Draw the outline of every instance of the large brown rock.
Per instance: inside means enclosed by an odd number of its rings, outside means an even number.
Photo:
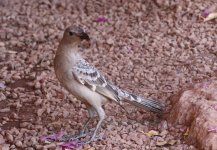
[[[188,126],[189,126],[190,131],[189,129],[188,141],[191,143],[195,143],[197,144],[199,149],[210,150],[217,150],[217,80],[212,80],[214,81],[204,82],[200,84],[196,84],[194,87],[182,92],[178,95],[174,96],[171,100],[173,104],[172,105],[172,109],[169,115],[169,120],[173,123],[180,124],[184,124]]]

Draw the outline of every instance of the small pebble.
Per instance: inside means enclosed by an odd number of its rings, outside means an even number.
[[[22,146],[22,142],[20,141],[16,141],[15,143],[16,147],[21,148]]]

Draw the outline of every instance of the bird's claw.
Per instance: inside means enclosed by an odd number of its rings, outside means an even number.
[[[82,133],[84,132],[80,133],[81,134],[74,136],[76,135],[64,135],[61,139],[60,141],[63,142],[74,141],[85,137],[91,133]]]
[[[97,136],[93,138],[92,138],[84,143],[87,144],[91,144],[89,143],[100,141],[105,139],[105,137],[103,136]]]

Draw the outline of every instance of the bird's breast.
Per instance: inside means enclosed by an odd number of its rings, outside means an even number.
[[[72,75],[72,70],[74,63],[74,61],[72,57],[65,55],[57,55],[54,60],[54,65],[55,73],[58,79],[61,83],[65,84],[65,82],[72,82],[73,79],[74,81],[73,73]]]

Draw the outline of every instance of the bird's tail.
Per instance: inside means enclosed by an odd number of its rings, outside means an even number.
[[[130,93],[128,97],[124,97],[123,101],[124,101],[135,106],[145,110],[150,111],[156,113],[163,113],[164,107],[164,105],[158,101],[149,99],[146,99],[142,97],[131,94]]]
[[[164,105],[160,102],[155,100],[147,99],[140,96],[138,96],[131,94],[126,91],[122,90],[116,86],[115,86],[112,84],[109,85],[118,93],[116,93],[121,101],[126,102],[135,106],[146,110],[149,111],[156,113],[163,113],[164,109]]]
[[[129,94],[129,93],[125,91],[121,91],[125,94],[122,95],[123,102],[124,101],[135,106],[145,110],[150,111],[156,113],[163,113],[164,107],[164,105],[158,101],[150,99],[147,99],[140,96],[132,95],[134,94]]]

